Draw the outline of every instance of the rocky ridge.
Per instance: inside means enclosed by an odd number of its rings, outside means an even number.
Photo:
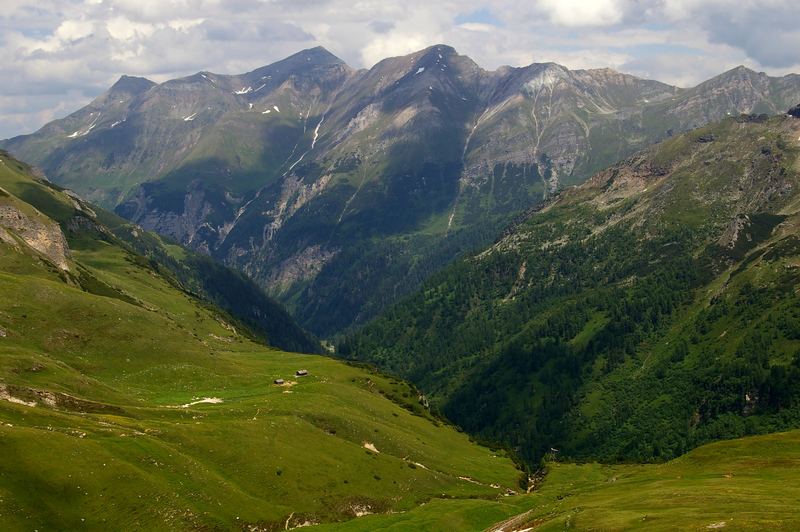
[[[238,76],[204,72],[159,84],[126,76],[88,106],[29,135],[2,142],[10,151],[42,167],[48,176],[128,218],[242,270],[288,305],[305,326],[324,336],[364,322],[458,254],[491,241],[511,219],[558,191],[654,142],[714,120],[743,113],[773,113],[800,100],[799,77],[772,78],[740,67],[687,90],[605,69],[573,70],[551,63],[487,71],[449,46],[436,45],[406,56],[385,59],[368,70],[354,70],[320,47]]]

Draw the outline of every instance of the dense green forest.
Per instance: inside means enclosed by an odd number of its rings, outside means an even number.
[[[704,442],[794,427],[800,423],[800,303],[797,296],[800,243],[797,234],[798,185],[797,146],[799,119],[742,116],[672,139],[595,176],[587,184],[567,191],[514,227],[490,249],[459,262],[431,278],[424,287],[359,332],[342,339],[337,352],[343,357],[369,361],[416,382],[445,414],[478,437],[506,443],[533,465],[553,448],[574,459],[657,461],[674,457]]]

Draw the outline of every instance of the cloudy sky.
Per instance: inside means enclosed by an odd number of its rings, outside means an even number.
[[[0,138],[31,132],[47,122],[74,111],[105,90],[122,74],[142,75],[158,81],[206,70],[221,73],[242,73],[309,47],[322,45],[355,67],[369,67],[383,57],[405,54],[439,42],[449,44],[487,68],[552,60],[572,68],[607,67],[687,87],[740,64],[775,75],[800,71],[800,35],[797,0],[287,0],[4,0],[0,4]]]

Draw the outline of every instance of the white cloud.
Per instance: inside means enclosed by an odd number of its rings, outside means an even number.
[[[387,35],[377,37],[367,44],[361,52],[361,56],[363,60],[363,64],[371,66],[385,58],[403,55],[417,51],[436,42],[423,35],[415,34],[409,35],[392,33]]]
[[[80,20],[65,20],[56,28],[52,35],[45,39],[36,41],[30,41],[28,47],[30,51],[54,52],[62,49],[69,45],[92,35],[93,25],[91,22]]]
[[[201,24],[206,20],[202,18],[196,18],[194,19],[178,19],[170,20],[167,24],[170,28],[178,31],[187,32],[192,28]]]
[[[490,24],[475,22],[467,22],[458,25],[458,29],[459,28],[470,31],[477,32],[481,32],[485,33],[490,32],[497,30],[496,26]]]
[[[105,24],[106,29],[111,37],[118,40],[129,41],[135,39],[146,38],[151,36],[157,28],[154,24],[134,22],[123,16],[117,16],[107,21]]]
[[[550,22],[563,26],[571,27],[592,26],[608,26],[616,24],[622,20],[624,13],[624,6],[618,0],[539,0],[539,6],[548,17]]]
[[[61,23],[54,33],[56,38],[64,42],[72,42],[89,36],[92,33],[93,23],[83,20],[68,20]]]

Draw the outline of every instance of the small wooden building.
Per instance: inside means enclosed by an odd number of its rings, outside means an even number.
[[[284,379],[279,379],[281,378],[274,380],[274,384],[279,385],[283,385],[285,383]]]
[[[308,370],[302,369],[296,371],[296,376],[300,377],[302,376],[306,376],[309,374]]]

